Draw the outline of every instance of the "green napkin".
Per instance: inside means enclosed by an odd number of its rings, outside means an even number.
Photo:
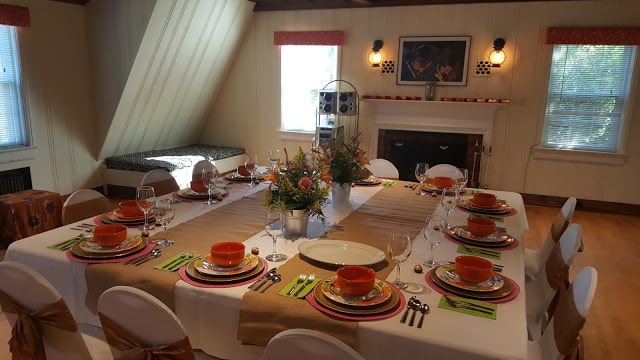
[[[482,257],[490,259],[499,260],[501,259],[501,252],[492,250],[488,250],[483,248],[470,246],[466,245],[467,248],[474,249],[480,249],[477,251],[469,251],[462,246],[457,247],[457,253]]]
[[[298,285],[294,291],[291,295],[287,295],[290,289],[297,283],[298,277],[296,277],[287,284],[279,293],[279,295],[296,298],[304,298],[308,293],[312,291],[315,287],[322,279],[316,278],[313,282],[309,283],[306,281],[303,283]],[[304,285],[304,289],[299,293],[296,292]],[[296,296],[293,295],[297,293]]]
[[[482,193],[484,191],[478,190],[477,190],[466,188],[465,191],[465,195],[471,196],[478,193]]]
[[[58,243],[48,246],[47,248],[55,250],[64,251],[70,248],[78,242],[84,239],[84,237],[73,237],[75,238],[68,239]]]
[[[475,214],[475,213],[470,216],[471,217],[480,217],[489,219],[494,221],[495,222],[499,222],[503,223],[505,221],[503,217],[490,215],[484,214]]]
[[[497,316],[497,305],[491,303],[465,298],[449,296],[451,297],[449,298],[459,301],[461,300],[467,303],[474,304],[478,305],[491,310],[487,310],[480,308],[477,310],[467,308],[457,307],[450,306],[447,302],[444,296],[442,296],[438,305],[438,308],[449,310],[469,315],[481,317],[489,319],[496,320]],[[482,311],[488,311],[492,314],[488,314]]]
[[[380,184],[384,187],[393,187],[397,185],[397,182],[395,181],[384,181]]]
[[[177,254],[154,267],[156,269],[168,271],[173,272],[179,270],[183,266],[187,264],[199,255],[195,254],[192,254],[185,252]]]

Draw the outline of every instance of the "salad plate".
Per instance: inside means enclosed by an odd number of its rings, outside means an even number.
[[[441,265],[434,270],[437,277],[441,280],[450,285],[464,290],[480,292],[488,292],[498,290],[504,286],[504,282],[500,275],[494,272],[489,280],[479,283],[473,283],[462,280],[456,273],[453,265]]]
[[[116,210],[100,215],[100,219],[103,223],[108,224],[112,223],[119,224],[128,225],[126,226],[140,225],[144,224],[144,217],[138,218],[130,218],[126,219],[118,217]],[[151,213],[148,217],[149,224],[155,222],[155,218]]]
[[[186,275],[195,281],[208,284],[226,284],[240,282],[250,279],[261,273],[265,267],[265,263],[261,258],[257,257],[258,261],[257,265],[252,269],[247,272],[242,273],[230,274],[227,276],[212,276],[200,273],[196,268],[196,264],[200,263],[204,260],[200,257],[190,262],[184,267]]]
[[[432,282],[437,286],[448,292],[465,297],[484,300],[495,300],[504,298],[512,294],[515,289],[511,279],[502,275],[498,275],[502,280],[503,284],[499,289],[491,291],[476,291],[454,286],[441,279],[436,273],[439,268],[435,268],[427,273],[427,275]]]
[[[376,279],[373,290],[367,294],[362,296],[350,296],[342,293],[337,282],[337,276],[334,276],[320,283],[320,289],[325,297],[339,304],[357,307],[370,307],[379,305],[384,303],[390,299],[392,294],[393,289],[386,283],[378,279]]]
[[[210,255],[206,255],[204,258],[200,257],[199,261],[195,261],[194,264],[195,269],[201,274],[209,276],[231,276],[243,274],[252,270],[257,266],[260,260],[257,256],[250,254],[246,254],[243,260],[238,265],[229,267],[221,267],[212,262]]]
[[[380,314],[390,311],[396,308],[400,302],[400,298],[395,288],[387,284],[391,291],[389,300],[377,306],[369,307],[360,307],[349,305],[340,304],[331,300],[324,295],[322,288],[323,283],[319,283],[313,290],[313,296],[320,306],[338,313],[350,315],[357,315],[366,316]]]
[[[489,208],[483,207],[479,207],[475,205],[468,199],[458,201],[458,205],[464,209],[474,212],[490,214],[506,214],[511,213],[512,209],[509,205],[501,203],[497,203],[497,206]]]
[[[78,243],[79,247],[84,251],[88,253],[116,253],[129,250],[139,245],[142,241],[142,237],[138,235],[130,236],[124,241],[122,243],[115,246],[102,246],[92,241],[91,238],[82,240]]]

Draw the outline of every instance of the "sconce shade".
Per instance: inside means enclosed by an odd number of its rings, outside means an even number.
[[[505,40],[501,38],[496,38],[498,39],[494,40],[493,47],[494,50],[490,52],[489,58],[490,64],[491,62],[492,67],[500,67],[504,62],[506,58],[505,54],[503,50],[505,44]]]
[[[380,50],[383,46],[383,41],[381,40],[375,40],[373,43],[372,51],[370,52],[368,56],[368,60],[372,67],[380,67],[381,61],[382,63],[383,58],[382,53],[381,55]]]

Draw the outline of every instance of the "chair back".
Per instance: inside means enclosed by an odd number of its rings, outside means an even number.
[[[306,360],[321,360],[330,359],[353,360],[364,360],[364,358],[353,349],[341,341],[327,334],[318,331],[307,329],[297,328],[283,331],[279,333],[271,339],[267,345],[263,356],[263,360],[277,360],[294,358],[300,358]]]
[[[369,161],[370,163],[366,165],[366,168],[370,170],[373,176],[390,179],[399,179],[399,174],[398,170],[394,164],[388,160],[379,158],[380,159],[373,159]]]
[[[13,337],[10,341],[14,358],[44,359],[33,353],[43,351],[46,355],[46,359],[93,359],[92,355],[84,341],[75,321],[66,304],[57,290],[41,275],[32,269],[18,262],[7,260],[0,262],[0,303],[9,322],[22,340],[15,342]],[[17,314],[21,312],[28,314],[26,318]],[[34,329],[40,329],[39,335]]]
[[[200,160],[194,165],[192,173],[192,181],[201,181],[202,179],[202,173],[204,169],[208,169],[207,170],[216,168],[214,163],[211,162],[207,160]]]
[[[460,177],[460,170],[456,166],[448,164],[439,164],[429,168],[428,173],[427,171],[428,178],[433,178],[437,176],[442,176],[451,177],[455,179]]]
[[[143,177],[139,185],[146,185],[153,186],[155,195],[159,196],[173,192],[179,190],[180,188],[176,180],[167,170],[163,169],[153,169],[155,170],[148,171]]]
[[[194,355],[186,333],[180,321],[172,311],[163,303],[155,297],[148,293],[139,289],[127,286],[116,286],[107,290],[100,296],[97,307],[100,320],[104,330],[107,341],[111,347],[113,357],[117,358],[123,351],[155,347],[157,351],[172,352],[176,354],[172,357],[165,355],[164,359],[194,359]]]
[[[85,219],[89,217],[102,214],[114,210],[115,206],[111,204],[108,198],[97,191],[90,189],[81,189],[71,194],[64,202],[62,210],[62,220],[64,225]]]

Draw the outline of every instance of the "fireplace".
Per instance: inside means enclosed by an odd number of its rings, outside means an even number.
[[[440,164],[449,164],[459,167],[468,169],[469,175],[469,185],[478,183],[483,139],[482,134],[467,134],[384,129],[378,129],[378,142],[377,157],[389,160],[398,168],[400,180],[416,181],[414,174],[415,164],[419,162],[427,162],[431,167]]]

